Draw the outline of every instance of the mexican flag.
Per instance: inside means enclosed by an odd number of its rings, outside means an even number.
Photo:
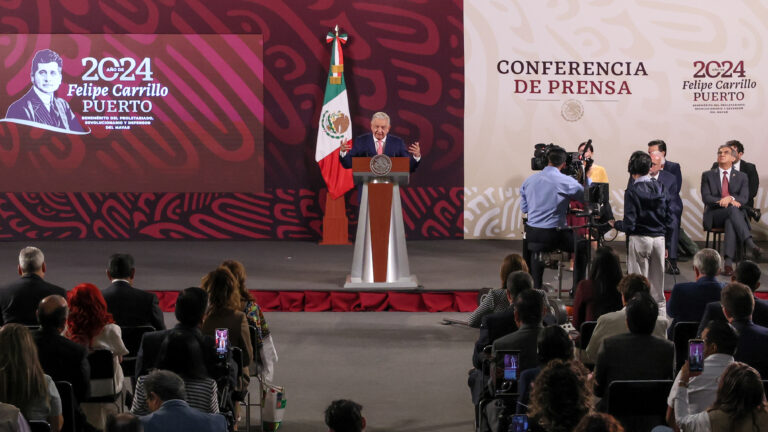
[[[343,59],[341,47],[347,40],[347,34],[338,34],[338,25],[333,32],[329,32],[325,41],[332,44],[330,66],[321,116],[320,117],[315,156],[324,178],[331,198],[336,199],[354,187],[351,169],[342,168],[339,158],[340,141],[351,142],[351,119],[343,71]]]

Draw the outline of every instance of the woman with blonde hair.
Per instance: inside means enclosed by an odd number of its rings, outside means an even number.
[[[500,277],[501,281],[500,288],[490,290],[482,299],[476,310],[471,313],[468,319],[468,325],[475,328],[481,327],[483,317],[490,314],[507,310],[510,306],[509,301],[506,295],[506,282],[509,275],[516,271],[522,271],[529,273],[528,267],[522,256],[518,254],[509,254],[504,259],[500,271]]]
[[[49,423],[52,431],[58,432],[63,425],[63,420],[60,396],[51,377],[44,373],[40,364],[36,346],[28,329],[21,324],[6,324],[0,330],[0,401],[17,407],[27,420],[43,420]]]

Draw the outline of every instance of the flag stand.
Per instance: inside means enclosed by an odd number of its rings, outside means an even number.
[[[335,199],[331,198],[326,189],[326,203],[322,230],[323,238],[319,245],[348,245],[352,243],[349,241],[348,226],[348,219],[346,215],[345,199],[343,194]]]

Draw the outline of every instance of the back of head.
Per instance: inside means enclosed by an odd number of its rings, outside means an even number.
[[[641,292],[634,295],[629,301],[626,306],[626,317],[628,327],[631,333],[638,334],[644,334],[649,335],[653,333],[659,312],[658,304],[648,292]]]
[[[198,287],[190,287],[183,290],[179,295],[177,299],[174,313],[177,319],[183,326],[190,327],[195,327],[202,323],[207,306],[208,301],[208,297],[205,291]]]
[[[506,288],[509,295],[513,300],[522,292],[529,289],[533,289],[533,280],[530,274],[522,270],[520,271],[515,271],[509,274],[506,281]]]
[[[199,379],[206,378],[207,374],[202,352],[199,341],[191,333],[184,331],[172,331],[165,338],[161,344],[158,355],[157,364],[157,368],[168,370],[177,374],[183,378],[192,378]]]
[[[0,401],[13,405],[20,409],[24,415],[28,417],[33,403],[39,400],[42,396],[47,394],[47,387],[39,360],[36,346],[29,330],[24,325],[12,323],[0,327],[0,378]]]
[[[113,254],[110,258],[108,265],[108,272],[111,278],[116,279],[126,279],[130,277],[134,269],[134,258],[129,254]]]
[[[20,250],[19,257],[19,266],[24,274],[29,273],[34,273],[42,269],[44,262],[44,257],[43,253],[38,247],[28,246]]]
[[[716,276],[722,265],[722,258],[716,250],[709,248],[703,248],[697,252],[694,256],[693,264],[695,268],[697,268],[701,274],[711,277]]]
[[[705,327],[707,331],[705,342],[711,344],[715,344],[717,347],[717,353],[730,355],[734,355],[737,347],[739,338],[738,334],[734,328],[726,322],[717,320],[712,320]]]
[[[558,167],[566,161],[566,157],[567,155],[565,149],[559,146],[552,146],[547,153],[547,158],[549,165],[553,166]]]
[[[155,370],[145,377],[144,383],[146,394],[155,393],[159,398],[163,402],[170,400],[186,400],[187,397],[184,383],[181,377],[171,371],[165,370]]]
[[[617,289],[621,294],[625,302],[632,298],[636,294],[641,292],[650,293],[650,283],[646,277],[640,274],[633,273],[625,276],[619,282]]]
[[[100,291],[95,285],[88,283],[83,283],[76,286],[68,293],[69,313],[67,320],[68,332],[76,342],[89,346],[91,341],[103,328],[107,324],[114,322],[112,315],[107,310],[107,306],[105,300]]]
[[[209,307],[213,310],[225,309],[229,308],[239,310],[240,298],[237,288],[237,282],[235,277],[230,270],[225,267],[219,267],[212,271],[202,278],[201,285],[204,290],[208,293],[209,299]]]
[[[573,358],[573,351],[574,345],[567,332],[561,327],[556,325],[546,327],[540,331],[537,341],[537,354],[539,363],[543,365],[554,359],[569,360]]]
[[[138,416],[128,413],[120,413],[116,414],[110,414],[107,418],[104,432],[143,432],[143,426]]]
[[[538,325],[542,322],[544,311],[544,297],[541,292],[537,290],[529,289],[530,290],[525,290],[518,294],[514,303],[516,318],[520,320],[523,324],[534,325]]]
[[[524,259],[521,255],[517,254],[508,254],[504,259],[500,271],[500,279],[502,283],[502,288],[506,287],[506,281],[509,274],[516,271],[520,271],[529,272],[528,267]]]
[[[646,152],[640,151],[634,151],[630,157],[628,164],[628,171],[630,175],[638,175],[643,176],[648,174],[650,170],[652,163],[650,155]]]
[[[623,276],[619,258],[615,251],[609,246],[601,246],[595,253],[589,277],[596,291],[596,296],[599,301],[616,292],[617,287]]]
[[[531,399],[530,415],[543,426],[545,430],[570,431],[576,426],[583,416],[592,410],[592,393],[591,386],[587,384],[587,371],[578,361],[564,361],[556,359],[549,362],[542,370],[534,381]]]
[[[623,432],[624,430],[620,422],[613,417],[612,415],[603,413],[592,413],[582,418],[582,419],[573,431],[575,432]]]
[[[246,271],[244,266],[241,262],[234,260],[226,260],[221,263],[219,267],[224,267],[230,270],[230,271],[236,279],[238,291],[242,300],[247,301],[252,301],[254,300],[248,291],[246,287],[246,277],[247,279]]]
[[[743,320],[750,319],[754,309],[754,297],[752,291],[744,284],[737,282],[731,282],[722,289],[721,294],[721,303],[727,315],[735,320]]]
[[[325,411],[325,422],[331,431],[336,432],[361,432],[364,427],[364,420],[361,414],[362,406],[350,400],[335,400],[329,405]]]
[[[41,300],[36,312],[38,321],[42,328],[47,329],[61,329],[65,326],[68,313],[68,309],[66,300],[64,297],[57,295],[50,295]]]
[[[766,411],[765,391],[759,374],[756,370],[744,363],[734,362],[729,365],[722,374],[717,391],[717,396],[712,408],[727,413],[730,419],[734,423],[747,417],[756,411]]]
[[[742,260],[737,266],[734,272],[735,280],[746,285],[754,292],[758,289],[761,274],[761,271],[758,265],[752,261],[748,260]]]

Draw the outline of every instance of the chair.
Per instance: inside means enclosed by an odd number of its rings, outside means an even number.
[[[72,384],[67,381],[56,381],[55,385],[60,396],[62,408],[63,424],[61,432],[75,432],[76,428],[74,416],[75,416],[75,411],[74,396]]]
[[[720,246],[722,242],[722,236],[725,231],[723,227],[716,228],[711,226],[708,230],[705,226],[706,237],[705,238],[705,249],[710,247],[709,243],[710,235],[711,233],[713,237],[712,248],[718,251]]]
[[[110,350],[96,350],[88,355],[88,359],[90,366],[90,381],[91,389],[90,396],[82,402],[101,403],[116,403],[121,396],[122,392],[118,392],[115,383],[114,376],[115,374],[113,354]],[[119,412],[123,411],[122,403],[118,405]]]
[[[131,326],[121,327],[122,340],[129,353],[123,357],[122,367],[124,372],[124,375],[132,378],[132,383],[135,379],[135,368],[138,352],[144,332],[145,333],[156,331],[154,327],[149,325],[144,325],[142,326]]]
[[[33,432],[51,432],[51,428],[49,423],[47,421],[39,420],[30,420],[32,421],[28,421],[28,423],[30,427],[30,431]]]
[[[673,329],[672,338],[675,346],[676,372],[680,370],[685,362],[688,358],[688,340],[696,338],[698,332],[699,322],[691,321],[682,321],[676,323]]]
[[[246,400],[245,404],[246,410],[246,424],[250,427],[250,407],[259,406],[259,424],[261,424],[262,418],[262,412],[264,401],[263,383],[260,375],[263,365],[257,339],[258,330],[255,326],[249,325],[249,329],[250,339],[253,351],[253,357],[250,368],[250,375],[258,380],[259,394],[259,403],[251,403],[251,391],[246,396]]]
[[[597,321],[586,321],[581,323],[580,330],[580,348],[586,350],[589,343],[594,332],[595,328],[597,324]]]
[[[641,431],[645,432],[660,424],[665,424],[665,417],[667,409],[667,398],[673,384],[673,380],[653,380],[623,381],[619,380],[610,383],[607,394],[607,412],[617,418],[623,424],[625,432]]]

